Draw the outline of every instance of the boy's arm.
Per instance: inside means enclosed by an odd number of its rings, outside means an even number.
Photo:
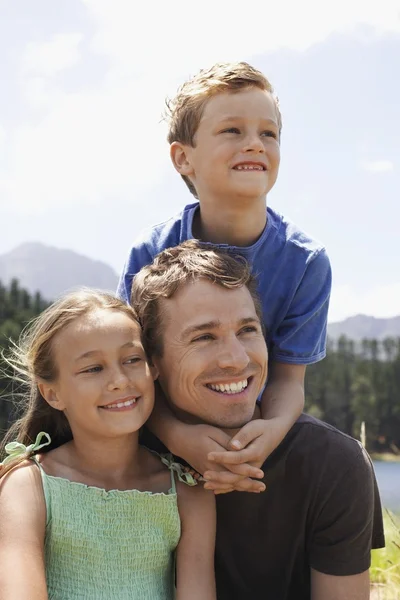
[[[301,282],[293,298],[285,318],[276,328],[276,332],[269,341],[271,348],[271,358],[268,382],[262,397],[261,408],[262,420],[254,421],[244,426],[238,434],[231,440],[230,449],[237,452],[211,453],[208,458],[218,464],[229,468],[233,465],[244,461],[259,467],[283,439],[304,408],[304,381],[306,366],[325,358],[327,319],[331,286],[331,270],[330,263],[325,251],[321,248],[308,264]],[[208,488],[227,492],[236,489],[232,476],[221,471],[218,475],[215,469],[210,469],[204,476],[212,482]],[[218,486],[219,482],[224,484],[223,488]]]
[[[261,419],[254,420],[246,424],[230,441],[228,447],[230,451],[211,452],[208,456],[209,460],[228,468],[245,463],[258,467],[262,466],[266,458],[279,444],[302,412],[304,405],[304,381],[306,366],[274,362],[270,366],[270,373],[267,385],[263,393],[261,403]],[[207,480],[206,488],[219,493],[225,493],[238,489],[234,474],[224,473],[213,468],[205,472],[204,476]]]
[[[182,458],[200,474],[211,469],[224,471],[231,474],[238,490],[243,491],[257,492],[266,490],[264,483],[250,478],[262,479],[263,471],[253,465],[243,464],[235,464],[221,467],[207,460],[207,455],[212,452],[225,452],[229,447],[230,437],[218,428],[204,424],[194,425],[188,425],[177,419],[168,406],[161,388],[156,381],[155,408],[146,424],[150,430],[173,454]]]
[[[176,576],[176,600],[216,600],[214,561],[216,518],[215,499],[213,494],[204,490],[201,486],[189,487],[183,484],[178,484],[178,502],[182,531],[176,554],[177,565]]]

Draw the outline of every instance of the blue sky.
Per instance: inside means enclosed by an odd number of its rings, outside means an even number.
[[[329,320],[334,321],[361,312],[378,316],[400,315],[400,79],[400,8],[397,0],[338,0],[334,2],[253,0],[250,10],[235,0],[205,1],[195,12],[192,4],[156,2],[141,6],[127,0],[16,0],[9,2],[0,0],[0,76],[2,83],[0,102],[0,222],[12,225],[1,228],[0,253],[7,252],[20,243],[33,240],[76,251],[107,262],[119,272],[136,235],[144,227],[168,217],[192,199],[170,164],[164,124],[160,119],[165,95],[172,95],[179,83],[201,68],[222,60],[247,60],[266,73],[279,96],[283,115],[282,162],[278,181],[267,202],[327,245],[335,276]]]

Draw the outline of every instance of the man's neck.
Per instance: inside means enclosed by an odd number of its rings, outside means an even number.
[[[256,242],[262,234],[265,228],[267,221],[266,203],[264,198],[256,201],[250,206],[245,200],[242,206],[221,206],[216,202],[200,202],[200,209],[195,215],[192,232],[194,237],[203,241],[218,244],[227,244],[233,246],[245,247],[250,246]]]

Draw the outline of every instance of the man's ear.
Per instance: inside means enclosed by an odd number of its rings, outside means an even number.
[[[159,373],[158,368],[153,364],[150,365],[150,370],[152,377],[154,381],[158,379]]]
[[[170,156],[173,164],[176,170],[183,176],[189,176],[194,174],[194,170],[191,164],[190,157],[190,153],[191,147],[176,141],[170,145]]]
[[[45,400],[51,407],[61,411],[65,409],[65,406],[59,398],[57,392],[56,387],[51,383],[41,381],[38,384],[38,388],[40,393]]]

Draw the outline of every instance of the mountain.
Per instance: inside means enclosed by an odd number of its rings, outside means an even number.
[[[0,281],[6,284],[13,278],[17,278],[22,286],[32,293],[40,291],[43,297],[49,300],[54,299],[67,290],[83,285],[107,290],[115,292],[118,280],[116,272],[108,265],[100,261],[94,260],[70,250],[61,249],[35,242],[21,244],[10,252],[0,255]]]
[[[355,341],[360,341],[364,338],[381,340],[387,337],[400,337],[400,316],[389,318],[378,318],[361,314],[350,317],[342,321],[328,324],[328,336],[332,339],[338,339],[342,334]]]

